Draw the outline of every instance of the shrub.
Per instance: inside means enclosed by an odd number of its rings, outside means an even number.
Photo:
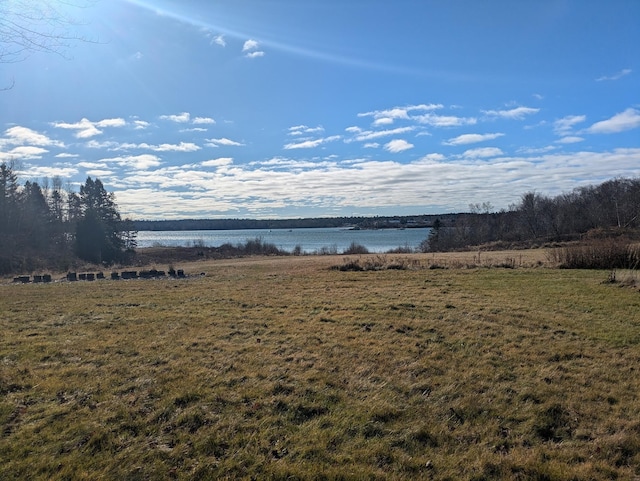
[[[246,255],[282,255],[286,253],[281,250],[274,244],[265,242],[260,236],[255,238],[246,240],[244,245],[239,244],[237,247],[239,251],[240,251]]]
[[[359,261],[357,260],[350,260],[345,262],[343,265],[339,266],[335,266],[334,268],[341,271],[363,271],[364,267],[360,265]]]
[[[408,254],[416,252],[416,249],[407,244],[403,245],[405,246],[399,246],[393,249],[387,251],[387,253],[392,254]]]
[[[551,259],[559,264],[560,268],[577,269],[637,269],[640,265],[640,246],[624,239],[608,238],[610,239],[596,239],[581,245],[573,245],[555,249],[551,254]]]
[[[319,249],[318,248],[315,252],[316,255],[334,255],[338,254],[337,247],[335,244],[331,246],[324,246]]]
[[[346,254],[367,254],[369,253],[368,249],[364,246],[360,244],[359,244],[354,241],[350,245],[347,249],[345,249],[343,253]]]

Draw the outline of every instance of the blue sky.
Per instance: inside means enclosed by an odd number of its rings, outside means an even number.
[[[14,87],[0,92],[0,161],[17,160],[22,181],[60,176],[66,185],[77,186],[89,176],[100,178],[126,216],[142,219],[203,218],[279,218],[354,215],[408,215],[466,211],[471,203],[489,202],[497,209],[507,208],[529,190],[552,196],[618,176],[640,176],[640,3],[636,0],[486,0],[348,0],[96,0],[76,6],[59,3],[58,11],[71,21],[65,31],[87,41],[70,41],[56,53],[35,52],[14,62],[0,62],[0,84]]]

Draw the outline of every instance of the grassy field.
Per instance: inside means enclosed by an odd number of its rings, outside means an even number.
[[[186,279],[111,281],[17,285],[0,283],[0,479],[92,480],[235,479],[506,479],[581,480],[640,479],[640,292],[629,283],[609,283],[609,272],[559,270],[546,267],[541,252],[504,254],[470,253],[466,257],[400,256],[259,258],[203,262],[183,266],[192,275]],[[394,268],[351,272],[330,268],[350,264]],[[471,268],[467,265],[502,265]]]

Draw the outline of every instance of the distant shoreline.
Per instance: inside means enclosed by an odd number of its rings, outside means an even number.
[[[377,217],[347,217],[325,218],[277,219],[190,219],[168,220],[133,220],[136,231],[179,231],[202,230],[233,230],[256,229],[283,229],[306,228],[326,228],[337,227],[366,230],[380,229],[425,228],[432,227],[436,220],[447,223],[451,221],[461,214],[444,214],[440,215],[391,216]]]

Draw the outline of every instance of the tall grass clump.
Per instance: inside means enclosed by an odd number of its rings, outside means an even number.
[[[415,259],[412,260],[400,257],[391,259],[384,255],[377,255],[375,256],[367,256],[363,258],[345,258],[343,264],[331,267],[332,270],[347,271],[368,271],[395,270],[421,269],[420,261]]]
[[[560,268],[575,269],[637,269],[640,265],[640,245],[631,243],[630,241],[622,239],[597,239],[584,244],[567,246],[555,249],[550,253],[552,260],[558,264]]]

